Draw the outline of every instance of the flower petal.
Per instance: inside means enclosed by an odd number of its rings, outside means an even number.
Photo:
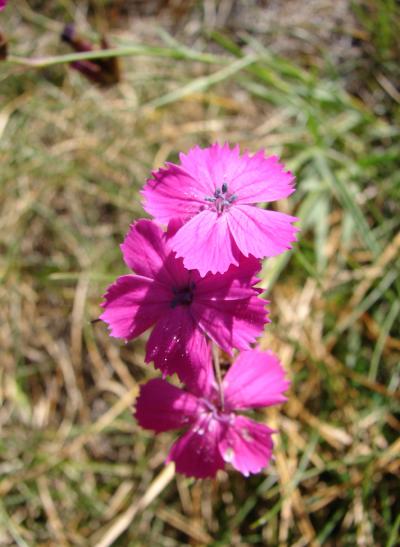
[[[186,384],[189,390],[196,394],[208,390],[213,378],[209,372],[211,358],[207,341],[202,331],[197,328],[187,306],[178,306],[174,308],[170,308],[168,313],[163,316],[157,323],[150,336],[146,348],[146,362],[154,361],[155,367],[161,370],[165,376],[177,373],[181,381]]]
[[[264,152],[260,151],[256,154],[251,156],[246,151],[241,158],[241,162],[244,168],[228,183],[229,192],[237,196],[235,203],[240,204],[250,204],[264,202],[269,202],[288,197],[295,189],[293,185],[295,179],[291,172],[286,172],[283,165],[279,163],[279,158],[275,156],[265,157]]]
[[[225,182],[229,185],[230,181],[240,174],[246,167],[240,156],[240,149],[238,145],[234,146],[232,150],[227,142],[223,145],[216,143],[208,147],[203,149],[197,146],[189,150],[187,154],[180,153],[180,160],[183,168],[197,181],[201,182],[203,191],[208,193],[208,195],[213,195],[217,187],[221,188],[222,184]]]
[[[137,336],[146,330],[170,309],[170,296],[163,286],[147,278],[133,275],[126,275],[118,278],[115,283],[109,286],[105,295],[104,294],[105,302],[101,305],[105,308],[99,318],[109,325],[111,336],[119,338],[131,339]]]
[[[231,409],[246,409],[269,406],[286,402],[286,397],[282,394],[290,387],[290,382],[284,378],[285,373],[277,357],[270,351],[264,352],[255,350],[241,352],[224,377],[224,394],[227,407]]]
[[[240,254],[232,241],[229,231],[227,221],[227,216],[223,214],[219,216],[215,211],[204,210],[195,216],[180,228],[171,241],[172,247],[178,257],[183,257],[184,266],[188,269],[197,269],[203,278],[209,271],[212,273],[222,273],[228,270],[229,266],[232,264],[238,265],[238,259]]]
[[[174,461],[176,466],[176,471],[190,477],[202,478],[215,477],[218,470],[224,468],[224,461],[221,456],[218,446],[221,437],[222,427],[216,420],[211,419],[207,416],[199,420],[180,438],[174,443],[168,455],[167,462]]]
[[[274,431],[267,427],[243,416],[236,416],[233,421],[226,430],[224,435],[219,443],[219,449],[222,457],[227,463],[231,463],[233,467],[246,476],[252,473],[258,473],[263,467],[267,466],[271,458],[273,446],[271,435]]]
[[[200,405],[199,400],[195,396],[180,389],[161,379],[153,379],[140,387],[140,392],[136,402],[135,416],[141,427],[152,430],[156,432],[163,432],[184,427],[194,422],[198,416]]]
[[[167,240],[167,236],[155,222],[147,219],[141,219],[132,225],[121,246],[121,248],[126,265],[138,274],[156,280],[160,283],[167,285],[170,289],[177,284],[185,284],[188,280],[188,272],[184,269],[182,261],[177,260]]]
[[[235,242],[242,253],[246,256],[250,254],[257,258],[269,257],[278,255],[288,249],[292,248],[291,243],[296,240],[295,233],[299,230],[291,224],[299,219],[280,212],[266,210],[250,205],[237,205],[230,208],[226,215],[230,231]]]
[[[178,375],[180,379],[185,385],[187,390],[191,393],[203,398],[211,397],[217,388],[213,367],[210,344],[203,333],[197,330],[193,337],[189,341],[188,345],[190,357],[189,358],[189,365],[181,368]]]
[[[144,208],[149,214],[156,218],[158,222],[166,224],[173,218],[182,218],[187,219],[197,213],[205,202],[204,198],[210,193],[207,185],[203,184],[202,180],[196,180],[180,166],[173,164],[168,164],[167,169],[163,168],[153,173],[153,178],[148,180],[144,188],[141,192],[145,199]]]
[[[245,257],[241,255],[238,266],[231,265],[227,271],[223,273],[218,273],[213,275],[209,274],[204,277],[196,279],[196,290],[195,295],[196,299],[205,300],[212,300],[224,298],[226,300],[233,300],[246,298],[255,295],[254,285],[261,281],[255,275],[261,268],[261,262],[253,257]]]
[[[219,298],[203,302],[195,301],[192,306],[192,311],[193,315],[197,320],[199,325],[222,349],[230,354],[232,353],[232,348],[245,349],[249,349],[251,343],[255,342],[256,337],[260,335],[263,331],[265,323],[268,321],[265,307],[268,302],[256,296],[238,300],[225,300],[222,292]]]

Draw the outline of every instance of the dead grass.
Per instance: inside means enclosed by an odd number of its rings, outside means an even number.
[[[117,46],[133,42],[172,48],[212,52],[216,63],[191,62],[149,54],[122,59],[123,82],[102,91],[62,65],[35,71],[9,63],[0,75],[0,206],[0,361],[0,545],[238,545],[395,546],[399,537],[399,322],[399,150],[397,72],[392,72],[398,11],[388,24],[383,3],[369,1],[354,17],[347,2],[337,3],[337,19],[328,18],[325,2],[316,2],[316,19],[287,5],[277,34],[277,3],[252,3],[244,20],[242,2],[205,2],[186,10],[177,10],[177,3],[167,1],[161,16],[140,19],[134,3],[123,20],[114,6],[110,40]],[[268,289],[272,320],[260,344],[278,352],[293,383],[288,403],[280,410],[260,415],[279,431],[273,465],[262,474],[246,479],[233,472],[221,473],[216,481],[195,482],[175,475],[163,462],[172,439],[168,434],[156,437],[139,429],[130,415],[139,382],[156,373],[144,364],[144,339],[123,346],[110,339],[103,324],[94,322],[105,286],[124,270],[118,247],[132,219],[143,216],[138,191],[151,170],[196,143],[207,144],[216,140],[236,142],[253,150],[263,147],[282,156],[298,177],[298,193],[280,208],[300,215],[302,228],[299,245],[291,256],[269,260],[263,271],[263,285]],[[36,56],[66,52],[56,34],[64,21],[76,18],[83,31],[101,17],[100,1],[88,21],[85,3],[53,2],[35,12],[23,2],[9,6],[0,19],[14,55]],[[156,32],[161,21],[180,42]],[[375,17],[387,39],[378,38],[370,17]],[[249,27],[251,15],[266,26]],[[254,54],[247,67],[239,59]],[[341,29],[334,23],[347,22]]]

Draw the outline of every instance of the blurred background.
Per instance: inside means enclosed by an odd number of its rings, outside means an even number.
[[[85,546],[271,545],[399,546],[400,521],[399,478],[400,232],[400,114],[400,5],[396,0],[263,0],[154,0],[28,1],[11,1],[0,15],[2,57],[8,48],[9,60],[0,63],[0,545]],[[244,148],[278,154],[297,177],[297,192],[277,207],[300,218],[301,233],[293,252],[265,262],[261,282],[271,303],[271,320],[259,344],[277,352],[292,382],[288,403],[279,409],[260,413],[259,419],[278,429],[274,462],[260,474],[246,479],[235,471],[221,472],[215,481],[196,481],[172,474],[163,463],[175,434],[154,435],[139,428],[131,416],[139,383],[157,374],[144,363],[144,337],[125,345],[109,337],[105,325],[95,321],[106,285],[126,271],[118,247],[133,220],[144,215],[138,192],[151,171],[196,144],[206,146],[216,141],[238,143]],[[118,47],[125,56],[116,61],[86,63],[74,71],[68,64],[42,59],[90,47]]]

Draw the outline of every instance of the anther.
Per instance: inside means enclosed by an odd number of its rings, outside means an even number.
[[[228,189],[227,183],[224,182],[222,185],[222,193],[226,193]]]

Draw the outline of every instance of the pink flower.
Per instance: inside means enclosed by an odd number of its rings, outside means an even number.
[[[224,467],[225,462],[230,463],[245,476],[258,472],[270,462],[273,445],[271,435],[273,430],[242,415],[237,415],[238,411],[274,405],[284,402],[287,398],[282,395],[289,386],[289,382],[284,379],[284,372],[277,358],[273,353],[253,350],[242,352],[228,371],[223,381],[223,404],[219,394],[210,361],[206,373],[198,379],[194,376],[186,391],[176,387],[161,379],[155,379],[142,386],[136,405],[136,419],[143,428],[152,430],[157,433],[186,427],[186,432],[174,443],[166,460],[175,462],[177,471],[185,475],[199,478],[214,477],[217,471]]]
[[[8,0],[0,0],[0,11],[4,10],[5,6],[6,7]]]
[[[232,266],[225,274],[209,275],[201,278],[198,272],[185,269],[181,259],[177,259],[171,248],[170,239],[180,225],[171,223],[166,234],[152,221],[142,219],[132,225],[121,247],[125,264],[137,274],[119,277],[108,289],[105,295],[104,310],[100,318],[108,324],[112,336],[128,340],[136,337],[154,325],[146,347],[146,362],[154,360],[155,366],[168,375],[177,372],[182,380],[187,381],[188,367],[199,369],[208,354],[207,335],[229,354],[233,348],[248,349],[262,331],[267,318],[265,309],[266,301],[258,297],[262,290],[252,287],[259,281],[254,275],[260,268],[259,262],[251,258],[241,258],[240,267]]]
[[[265,157],[262,150],[251,157],[246,151],[241,157],[239,146],[232,148],[215,144],[208,148],[193,147],[187,154],[180,154],[181,166],[169,163],[167,169],[161,169],[154,173],[142,192],[145,198],[145,210],[161,223],[167,223],[173,218],[183,219],[184,223],[173,238],[171,244],[178,257],[183,257],[185,268],[198,270],[203,277],[207,272],[218,273],[226,272],[231,264],[238,265],[241,256],[253,256],[260,259],[277,255],[291,248],[291,243],[296,240],[295,234],[298,229],[291,224],[299,219],[282,213],[255,207],[256,203],[273,201],[287,197],[294,191],[294,177],[290,172],[286,172],[275,156]]]

